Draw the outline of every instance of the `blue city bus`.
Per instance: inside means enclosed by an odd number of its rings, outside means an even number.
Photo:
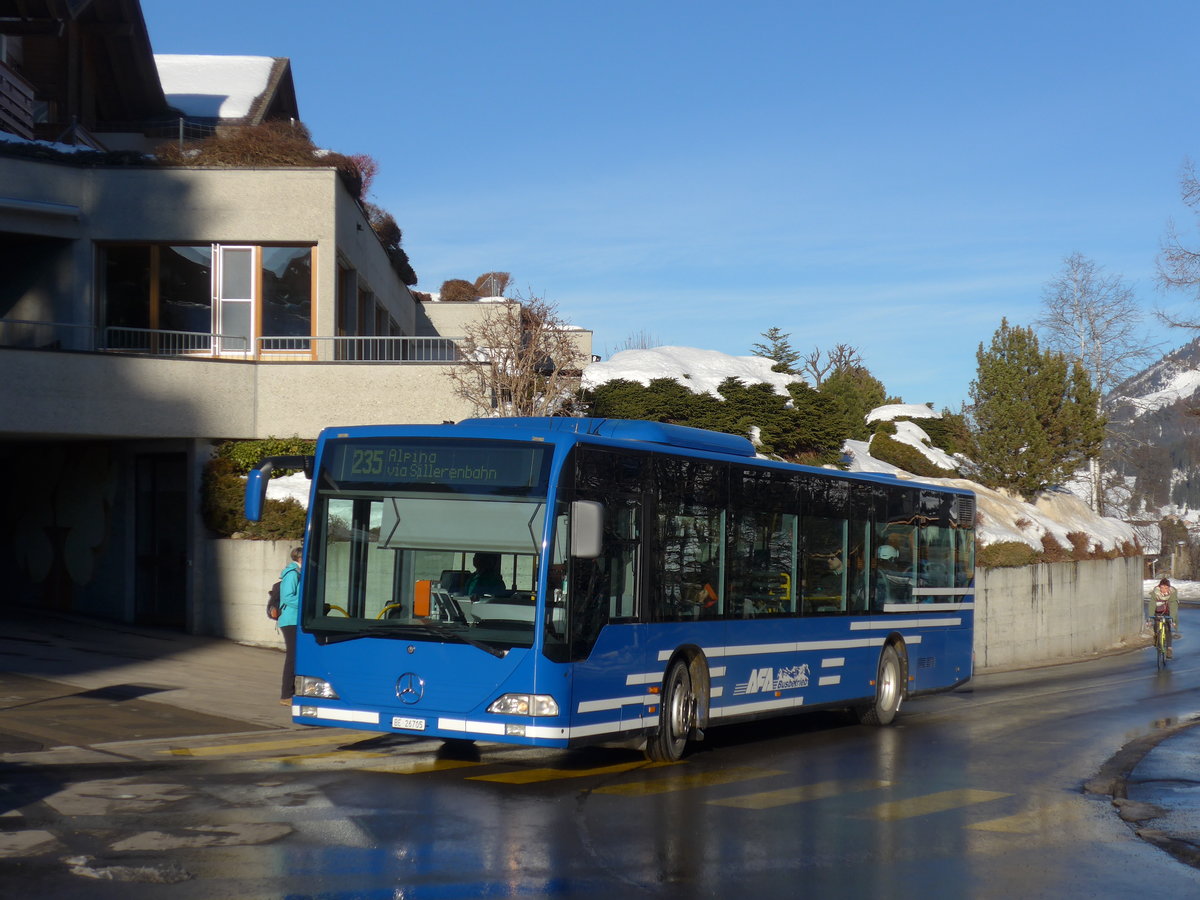
[[[292,715],[296,722],[462,741],[495,741],[562,749],[592,743],[642,743],[651,760],[676,760],[709,726],[823,708],[851,709],[866,723],[889,724],[906,696],[951,689],[970,679],[972,668],[975,497],[970,491],[885,476],[787,464],[761,458],[745,438],[656,422],[581,418],[468,419],[457,424],[331,428],[321,433],[314,456],[263,460],[247,481],[247,517],[258,519],[272,468],[305,468],[313,480],[305,541]]]

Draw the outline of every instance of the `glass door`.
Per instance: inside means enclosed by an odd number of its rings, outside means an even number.
[[[256,283],[255,274],[255,248],[248,246],[221,246],[216,248],[218,264],[216,276],[217,295],[214,307],[216,314],[215,328],[219,336],[217,342],[217,354],[254,356],[254,303]]]

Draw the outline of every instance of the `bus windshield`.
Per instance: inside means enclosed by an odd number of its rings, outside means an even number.
[[[469,644],[494,653],[533,645],[537,578],[545,517],[548,447],[497,442],[490,444],[373,438],[369,441],[333,441],[321,470],[312,534],[319,556],[310,572],[316,575],[304,608],[303,626],[325,642],[370,636]]]

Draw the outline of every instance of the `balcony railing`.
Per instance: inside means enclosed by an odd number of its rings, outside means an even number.
[[[445,363],[462,359],[456,339],[443,337],[373,337],[369,336],[305,337],[263,336],[251,342],[239,335],[115,326],[102,328],[86,325],[0,318],[0,347],[89,352],[115,352],[177,358],[217,358],[266,361]]]
[[[135,328],[111,326],[104,330],[103,350],[147,354],[157,356],[219,356],[247,359],[251,351],[250,341],[244,336],[169,330]]]
[[[9,131],[21,137],[29,139],[34,137],[34,117],[33,113],[34,93],[33,86],[4,63],[0,61],[0,130]]]
[[[452,362],[461,358],[455,339],[442,337],[417,337],[399,336],[277,337],[266,336],[258,338],[258,358],[265,360],[313,360],[351,362]]]

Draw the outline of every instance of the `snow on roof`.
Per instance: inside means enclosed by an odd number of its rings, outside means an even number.
[[[875,408],[865,417],[868,424],[877,421],[891,421],[898,418],[941,418],[941,414],[931,409],[928,405],[920,404],[890,404]]]
[[[633,349],[617,352],[607,361],[593,363],[584,368],[583,385],[589,389],[612,380],[622,379],[648,385],[651,380],[659,378],[673,378],[694,392],[716,394],[717,386],[728,377],[736,377],[744,383],[765,383],[771,385],[777,393],[787,395],[786,385],[804,381],[803,377],[771,371],[774,360],[755,356],[732,356],[716,351],[674,346],[664,346],[650,349]]]
[[[232,119],[241,118],[249,114],[255,100],[266,90],[275,58],[256,56],[179,55],[156,55],[155,60],[163,90],[169,103],[189,116]]]

